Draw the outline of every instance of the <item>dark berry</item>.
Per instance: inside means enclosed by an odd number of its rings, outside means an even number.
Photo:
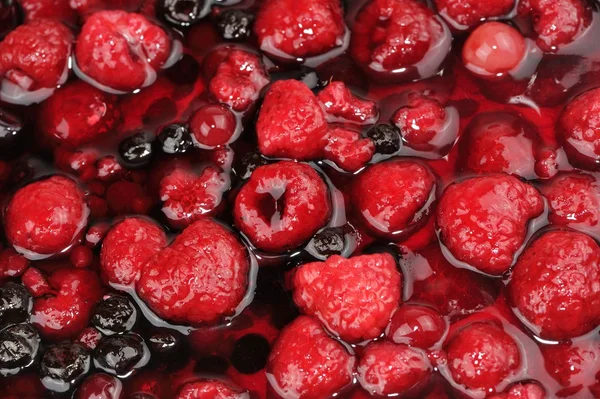
[[[41,361],[40,373],[41,381],[45,388],[51,391],[62,393],[68,391],[80,382],[90,369],[91,363],[90,355],[84,347],[75,343],[65,342],[48,347]]]
[[[32,298],[24,286],[10,282],[0,288],[0,328],[9,324],[14,324],[27,321],[29,317],[33,304]]]
[[[267,160],[258,153],[254,152],[250,152],[245,154],[241,159],[239,169],[235,171],[241,179],[248,179],[252,175],[253,171],[259,167],[268,164]]]
[[[12,114],[7,111],[0,109],[0,155],[6,156],[14,153],[15,148],[24,130],[24,124],[17,116]],[[0,21],[1,19],[2,8],[0,8]]]
[[[193,147],[192,139],[187,125],[180,123],[175,123],[166,126],[162,129],[157,138],[160,149],[167,154],[181,154],[185,153]]]
[[[306,66],[302,66],[296,69],[272,73],[271,78],[272,82],[280,80],[289,80],[291,79],[299,81],[303,83],[307,86],[314,91],[319,89],[326,85],[320,80],[315,69]]]
[[[163,0],[159,2],[158,9],[159,18],[160,17],[170,24],[177,27],[187,27],[196,23],[207,15],[210,11],[211,2],[207,0]]]
[[[263,369],[266,365],[270,350],[269,342],[262,336],[257,334],[247,334],[236,341],[234,347],[231,357],[231,363],[238,371],[244,374],[253,374]]]
[[[161,329],[152,333],[148,340],[151,351],[156,354],[164,356],[171,356],[179,352],[182,347],[182,337],[177,331],[166,329]]]
[[[229,367],[229,363],[228,360],[220,356],[214,355],[210,355],[201,358],[197,360],[194,370],[195,372],[200,374],[205,373],[218,374],[222,374],[226,373]]]
[[[135,325],[137,318],[137,311],[135,307],[127,297],[120,295],[112,295],[97,304],[93,315],[91,321],[94,326],[105,335],[121,334],[130,331]]]
[[[21,370],[33,364],[37,356],[40,343],[40,338],[36,329],[29,324],[17,324],[4,329],[0,334],[0,375],[5,376],[18,373]]]
[[[397,153],[401,147],[400,135],[397,129],[389,125],[383,124],[374,127],[367,132],[367,136],[371,138],[375,144],[376,150],[378,153],[387,155]]]
[[[135,369],[140,368],[146,365],[149,359],[149,351],[141,336],[134,334],[127,334],[123,335],[117,335],[103,338],[94,351],[94,365],[99,368],[111,374],[124,378],[130,375]]]
[[[0,40],[4,38],[7,34],[13,30],[19,25],[21,18],[21,13],[19,9],[15,0],[0,0]]]
[[[336,254],[341,254],[345,246],[345,236],[343,232],[340,228],[326,228],[317,233],[314,237],[312,241],[313,246],[317,254],[321,257],[327,257]]]
[[[127,167],[138,167],[143,166],[148,163],[152,155],[152,148],[151,141],[147,138],[145,134],[140,132],[124,139],[119,145],[119,153],[122,160]]]
[[[254,15],[244,10],[239,9],[237,10],[232,9],[232,10],[223,11],[217,16],[216,27],[224,40],[244,40],[250,36],[252,29],[252,24],[254,20]]]

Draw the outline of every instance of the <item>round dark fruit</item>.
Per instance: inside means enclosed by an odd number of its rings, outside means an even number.
[[[27,290],[22,286],[15,283],[9,282],[0,287],[0,328],[7,325],[28,321],[33,304],[32,298]]]
[[[40,372],[41,381],[45,388],[52,392],[63,393],[69,391],[81,382],[90,369],[91,363],[90,355],[82,345],[75,343],[65,342],[49,346],[41,359]]]
[[[312,243],[317,254],[324,258],[335,254],[340,255],[345,247],[345,236],[343,231],[338,228],[326,228],[315,234]]]
[[[150,160],[152,156],[152,148],[151,141],[145,134],[140,132],[126,138],[119,144],[119,155],[125,166],[132,167],[140,167],[146,165]]]
[[[163,356],[171,356],[179,352],[182,346],[182,338],[180,334],[173,330],[165,329],[161,329],[153,332],[148,340],[151,352]]]
[[[226,40],[242,40],[246,39],[251,35],[252,29],[252,24],[254,20],[254,15],[244,10],[239,9],[237,10],[228,10],[220,12],[216,19],[216,27],[222,38]]]
[[[176,123],[164,126],[159,134],[158,133],[157,140],[160,150],[167,154],[182,154],[187,152],[194,147],[193,146],[192,138],[187,125],[180,123]]]
[[[138,334],[129,334],[109,336],[102,339],[94,351],[94,366],[116,376],[122,378],[129,376],[136,369],[143,367],[148,363],[150,355],[149,351],[144,341]]]
[[[134,326],[137,320],[137,310],[133,304],[126,296],[120,295],[111,295],[97,304],[91,320],[92,324],[105,335],[121,334],[130,331]]]
[[[397,129],[389,125],[383,124],[374,127],[367,132],[367,136],[373,140],[377,152],[381,154],[388,155],[393,154],[399,151],[401,147],[401,142],[400,135]]]
[[[177,27],[188,27],[196,23],[206,16],[210,11],[211,0],[160,0],[158,7],[158,16],[163,19],[171,25]]]
[[[40,338],[36,329],[29,324],[18,324],[5,328],[0,334],[0,375],[5,376],[15,374],[32,365],[35,361],[37,357],[40,344]]]

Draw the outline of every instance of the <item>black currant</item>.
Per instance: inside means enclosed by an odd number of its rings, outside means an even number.
[[[252,29],[252,24],[254,20],[254,16],[252,13],[239,9],[234,9],[230,10],[227,10],[220,12],[216,19],[216,27],[222,38],[226,40],[242,40],[246,39],[251,35]]]
[[[394,127],[385,124],[381,124],[374,127],[367,132],[367,136],[373,140],[377,152],[381,154],[388,155],[393,154],[399,151],[401,147],[401,141],[399,131]]]
[[[15,283],[9,282],[0,287],[0,328],[7,325],[28,321],[33,304],[32,298],[26,289],[22,286]]]
[[[105,335],[121,334],[132,330],[137,320],[137,310],[131,301],[125,295],[113,295],[104,299],[96,305],[95,310],[92,316],[91,321],[92,325],[94,326]]]
[[[126,138],[119,143],[119,154],[124,164],[129,167],[138,167],[146,165],[150,160],[152,156],[152,147],[150,139],[145,134],[140,132]]]
[[[40,344],[40,338],[36,329],[29,324],[17,324],[6,328],[0,333],[0,375],[5,376],[15,374],[33,364],[37,357]]]
[[[126,378],[136,369],[143,367],[148,363],[150,355],[149,351],[144,341],[139,335],[130,333],[129,334],[108,336],[102,339],[94,351],[94,365],[108,373],[115,375],[121,378]]]
[[[193,148],[193,142],[187,125],[180,123],[175,123],[163,127],[157,138],[158,145],[162,152],[169,154],[182,154],[187,152]]]
[[[157,10],[159,17],[175,27],[188,27],[198,22],[210,12],[211,6],[211,0],[161,0],[158,4]]]
[[[45,388],[51,391],[61,393],[69,391],[79,383],[89,371],[91,366],[91,360],[90,355],[82,345],[75,343],[65,342],[49,346],[41,359],[40,372],[41,381]]]
[[[345,247],[345,235],[341,228],[326,228],[317,233],[313,238],[312,243],[316,253],[322,257],[328,257],[335,254],[340,255]]]

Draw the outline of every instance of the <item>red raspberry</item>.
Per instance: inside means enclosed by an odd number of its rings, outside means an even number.
[[[575,165],[582,168],[592,170],[600,170],[600,87],[586,92],[578,96],[567,105],[560,116],[557,127],[557,134],[562,143],[570,162]]]
[[[437,310],[427,306],[411,304],[405,304],[398,309],[394,314],[386,331],[386,336],[392,341],[397,344],[404,344],[424,349],[430,348],[437,344],[445,335],[447,328],[447,323]]]
[[[160,199],[164,202],[162,210],[171,223],[178,227],[184,227],[203,217],[215,215],[222,207],[222,195],[230,186],[229,176],[217,167],[209,166],[204,168],[199,176],[183,168],[176,168],[161,180],[159,191]]]
[[[139,296],[163,319],[179,323],[197,324],[207,322],[213,322],[225,316],[233,314],[245,295],[248,285],[249,261],[246,249],[231,232],[212,220],[202,219],[188,226],[170,245],[151,257],[144,266],[136,288]]]
[[[101,11],[94,14],[85,22],[78,38],[75,50],[76,59],[78,68],[98,84],[120,91],[131,91],[148,85],[154,82],[157,69],[163,66],[171,54],[171,45],[170,38],[164,30],[151,22],[142,15],[117,11]]]
[[[215,76],[210,80],[209,89],[213,96],[219,101],[230,106],[234,111],[245,111],[258,99],[260,92],[269,82],[268,76],[264,66],[257,55],[241,50],[231,50],[227,56],[217,67]]]
[[[500,174],[467,179],[449,186],[442,196],[437,209],[437,222],[440,233],[440,239],[456,259],[482,272],[494,275],[501,275],[512,265],[514,256],[523,243],[527,233],[528,221],[542,214],[544,207],[543,200],[539,192],[531,186],[509,175]]]
[[[308,165],[289,161],[284,161],[256,168],[235,199],[234,212],[235,224],[250,240],[256,247],[273,252],[280,252],[294,248],[308,240],[322,227],[328,222],[331,212],[331,208],[328,187],[315,170]]]
[[[41,19],[48,19],[57,20],[69,25],[75,25],[78,16],[70,6],[69,0],[19,0],[19,3],[25,14],[25,22]]]
[[[364,349],[357,368],[359,382],[363,388],[373,395],[388,396],[392,395],[396,396],[413,392],[425,383],[432,371],[432,368],[424,352],[402,344],[398,345],[388,342],[371,342]]]
[[[326,88],[319,92],[317,97],[324,108],[325,112],[331,117],[331,122],[353,122],[361,124],[372,124],[376,122],[378,114],[378,109],[376,104],[371,101],[362,99],[354,95],[346,86],[342,81],[334,81],[328,84]]]
[[[16,250],[30,259],[50,256],[66,249],[76,240],[79,234],[86,225],[89,211],[86,205],[83,194],[75,182],[63,176],[56,175],[51,177],[31,183],[17,191],[7,206],[4,220],[6,234],[8,239]]]
[[[125,393],[123,387],[123,385],[119,379],[110,375],[102,373],[96,373],[86,378],[78,389],[74,397],[76,399],[121,399],[125,398]]]
[[[45,295],[52,293],[52,288],[46,278],[39,269],[33,267],[29,267],[24,273],[21,278],[22,283],[27,289],[32,296],[36,298]]]
[[[211,379],[200,379],[185,383],[179,390],[175,399],[245,399],[249,399],[249,394],[222,381]]]
[[[16,277],[22,275],[26,271],[29,266],[29,261],[25,257],[18,253],[12,248],[6,248],[0,252],[0,277]]]
[[[343,128],[337,127],[329,130],[327,138],[328,142],[324,149],[324,157],[333,162],[339,167],[350,172],[355,172],[367,164],[372,158],[375,152],[375,146],[372,140],[363,138],[362,139],[360,134],[354,131]]]
[[[203,148],[212,148],[229,143],[234,136],[238,127],[238,123],[235,116],[227,106],[218,104],[209,104],[198,109],[192,116],[189,123],[192,136],[195,142],[196,146]]]
[[[461,330],[453,337],[446,347],[447,355],[447,365],[454,382],[474,391],[494,392],[497,386],[515,374],[521,365],[521,356],[516,341],[500,327],[492,322],[474,322]]]
[[[449,49],[450,44],[438,45],[448,35],[445,31],[441,21],[436,18],[434,13],[423,3],[417,0],[371,0],[362,7],[355,20],[352,31],[351,54],[356,61],[374,75],[383,75],[388,78],[395,73],[402,75],[407,73],[418,76],[423,75],[422,71],[415,71],[418,63],[428,56],[430,51],[439,52],[443,57]],[[427,75],[435,73],[441,62],[437,56],[433,56],[431,61],[438,64],[429,66],[436,70],[428,71]]]
[[[58,341],[72,338],[88,324],[94,305],[102,297],[102,288],[95,272],[85,269],[78,269],[62,268],[53,272],[48,280],[56,292],[56,295],[40,297],[35,300],[32,313],[32,322],[46,338]]]
[[[393,312],[401,302],[402,277],[392,256],[386,253],[358,256],[348,259],[333,255],[324,262],[316,262],[305,264],[298,268],[293,278],[294,301],[304,313],[316,317],[331,331],[347,342],[355,343],[380,336],[387,325]]]
[[[254,25],[254,31],[257,36],[261,50],[276,57],[287,59],[305,58],[322,54],[334,48],[342,45],[345,27],[341,5],[338,0],[310,0],[299,2],[292,0],[273,0],[262,2]]]
[[[319,323],[310,317],[300,316],[282,330],[271,351],[267,366],[268,380],[274,390],[282,397],[293,397],[299,399],[327,398],[341,390],[352,383],[355,359],[342,344],[328,336]]]
[[[358,216],[375,234],[384,236],[399,240],[407,237],[418,229],[427,221],[435,194],[436,178],[429,168],[416,161],[401,159],[395,159],[390,161],[372,165],[359,175],[354,184],[352,199]]]
[[[70,0],[70,4],[71,8],[78,12],[84,21],[95,12],[105,10],[121,10],[129,12],[135,12],[140,10],[146,1],[142,0]]]
[[[523,253],[513,268],[509,289],[509,297],[531,329],[542,338],[557,340],[576,337],[594,329],[600,322],[600,290],[597,285],[600,278],[600,247],[592,238],[582,233],[567,230],[546,232],[534,241]]]
[[[100,264],[103,272],[111,284],[130,285],[136,282],[139,278],[142,267],[149,258],[166,246],[167,242],[165,232],[156,224],[143,218],[133,217],[127,218],[110,229],[103,242],[100,257]]]
[[[92,352],[94,350],[102,338],[102,334],[98,330],[93,327],[87,327],[80,332],[75,340],[77,342]]]
[[[546,399],[546,393],[544,389],[538,383],[532,382],[526,382],[522,383],[518,383],[513,385],[502,393],[493,395],[488,397],[488,399]]]
[[[322,150],[326,144],[327,124],[325,115],[312,91],[304,83],[294,80],[284,80],[275,82],[268,91],[263,102],[256,125],[259,149],[262,154],[271,157],[280,157],[293,158],[297,160],[308,160],[320,157]]]
[[[20,26],[6,36],[0,44],[0,77],[10,81],[23,89],[31,91],[41,88],[53,88],[63,80],[73,38],[71,31],[65,26],[59,22],[51,20],[39,19]]]
[[[481,21],[491,18],[505,16],[509,14],[513,9],[515,5],[515,0],[495,0],[491,1],[469,0],[433,0],[439,13],[454,28],[462,30],[471,28],[481,23]]]
[[[115,95],[105,93],[82,81],[74,81],[56,90],[53,95],[41,105],[38,121],[39,130],[48,138],[58,144],[62,144],[72,147],[76,147],[93,141],[98,138],[114,134],[121,118],[121,112]]]

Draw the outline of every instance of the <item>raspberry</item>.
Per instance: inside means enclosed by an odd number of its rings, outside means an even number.
[[[46,278],[39,269],[33,267],[29,267],[24,273],[21,278],[22,283],[27,289],[32,296],[36,298],[51,293],[52,289]]]
[[[51,88],[60,83],[67,67],[67,63],[73,38],[71,31],[65,26],[59,22],[50,20],[41,19],[32,21],[13,30],[0,44],[0,76],[25,90],[33,91],[42,88]]]
[[[354,184],[352,199],[359,218],[376,234],[400,240],[407,237],[421,227],[428,219],[436,185],[436,178],[429,168],[418,162],[401,159],[395,159],[390,161],[372,165],[359,175]]]
[[[102,338],[101,332],[96,329],[92,327],[87,327],[80,332],[76,337],[75,341],[83,346],[88,350],[93,351],[96,347]]]
[[[538,383],[534,382],[528,382],[524,383],[518,383],[513,385],[502,393],[493,395],[488,397],[488,399],[545,399],[546,395],[545,391]]]
[[[235,198],[234,209],[235,224],[250,240],[256,246],[267,251],[280,252],[294,248],[308,240],[322,227],[328,222],[331,212],[331,208],[328,187],[318,174],[309,165],[286,161],[259,167],[252,174]]]
[[[190,128],[193,139],[198,147],[212,148],[229,143],[232,139],[238,127],[238,123],[235,116],[227,106],[210,104],[200,108],[194,113],[190,119]]]
[[[121,114],[116,96],[105,93],[82,81],[74,81],[56,90],[54,94],[41,105],[38,120],[38,127],[45,136],[54,142],[72,147],[77,147],[114,133],[121,119]]]
[[[44,337],[57,341],[72,338],[88,324],[94,304],[100,299],[102,295],[100,283],[95,272],[85,269],[60,268],[53,272],[48,279],[56,294],[35,299],[32,315],[32,322]]]
[[[496,0],[490,1],[468,0],[434,0],[438,12],[448,21],[451,26],[461,30],[471,28],[481,23],[481,21],[491,18],[505,16],[511,12],[515,5],[515,0]]]
[[[329,337],[317,321],[307,316],[300,316],[283,329],[273,347],[267,365],[268,380],[274,390],[282,397],[294,397],[299,399],[320,398],[327,398],[341,390],[352,383],[355,359],[342,344]]]
[[[350,172],[355,172],[367,164],[372,158],[375,152],[375,146],[372,140],[361,138],[360,134],[354,131],[343,128],[330,128],[327,138],[328,142],[324,149],[324,154],[325,158],[332,161],[339,167]]]
[[[426,381],[433,370],[424,352],[402,344],[398,345],[388,342],[371,342],[364,349],[357,368],[358,379],[362,387],[373,395],[387,396],[392,395],[400,395],[412,392]]]
[[[75,25],[77,19],[77,15],[71,8],[69,4],[69,0],[20,0],[19,4],[24,11],[26,23],[34,20],[43,19],[48,19],[57,20],[69,25]]]
[[[600,117],[598,116],[600,111],[600,87],[586,92],[578,96],[567,105],[560,116],[557,126],[557,137],[561,140],[569,161],[573,164],[584,169],[595,170],[600,170]]]
[[[125,396],[122,383],[119,379],[104,373],[97,373],[86,378],[78,389],[74,398],[77,399],[90,399],[94,398],[113,399],[124,399]]]
[[[133,217],[127,218],[110,229],[103,242],[100,257],[100,264],[103,272],[111,284],[130,285],[136,282],[139,278],[142,267],[149,258],[166,246],[167,242],[165,233],[157,224],[142,218]]]
[[[567,230],[546,232],[534,241],[523,253],[513,268],[511,280],[508,286],[510,299],[531,330],[542,338],[557,340],[571,338],[584,334],[593,329],[600,323],[600,290],[597,285],[600,278],[600,247],[592,238],[582,233]]]
[[[216,214],[222,206],[222,194],[230,187],[229,176],[216,167],[209,166],[204,168],[199,176],[183,168],[177,168],[170,173],[161,180],[159,191],[160,199],[164,202],[162,210],[171,223],[177,226],[186,226],[202,217],[210,216]]]
[[[26,271],[29,266],[29,261],[25,257],[18,253],[12,248],[8,248],[0,251],[0,277],[16,277],[22,275]]]
[[[292,0],[273,0],[261,3],[254,26],[254,31],[257,36],[261,50],[274,56],[288,59],[304,58],[319,55],[342,45],[345,27],[341,5],[339,1],[333,0],[310,0],[299,2]]]
[[[4,220],[7,237],[15,249],[29,259],[37,259],[50,256],[66,249],[76,240],[83,227],[87,224],[88,210],[82,192],[74,181],[62,176],[57,175],[31,183],[17,191],[7,206]]]
[[[98,11],[107,10],[121,10],[129,12],[135,12],[140,10],[146,1],[142,0],[70,0],[70,5],[85,21],[89,16]]]
[[[541,195],[535,188],[511,176],[499,174],[468,179],[449,185],[442,196],[437,209],[437,222],[441,240],[455,258],[482,272],[493,275],[501,275],[512,265],[514,255],[522,244],[527,234],[528,222],[542,213],[544,206]]]
[[[196,324],[206,322],[213,322],[225,316],[233,314],[246,293],[248,282],[249,263],[246,249],[232,233],[217,223],[206,218],[189,225],[170,245],[151,257],[144,266],[136,288],[139,296],[162,318],[174,322]]]
[[[128,92],[148,85],[154,82],[157,69],[163,66],[169,57],[171,50],[170,38],[164,30],[141,15],[122,11],[101,11],[92,15],[85,23],[78,38],[75,50],[76,59],[78,68],[86,75],[95,81],[95,85],[106,86],[111,89]]]
[[[454,382],[474,391],[494,392],[497,386],[516,373],[521,365],[521,356],[515,340],[502,329],[492,322],[474,322],[461,330],[453,337],[446,347],[447,355],[447,364]]]
[[[248,392],[244,392],[224,382],[213,379],[200,379],[185,383],[179,390],[175,399],[249,399]]]
[[[293,158],[297,160],[306,160],[318,158],[326,144],[327,124],[325,115],[312,91],[304,84],[295,80],[282,80],[274,83],[267,92],[256,124],[256,128],[259,150],[264,156]]]
[[[394,314],[386,331],[386,336],[396,344],[405,344],[414,347],[425,349],[431,348],[439,342],[443,338],[447,328],[446,322],[442,317],[438,311],[430,307],[421,305],[405,304],[398,309]]]
[[[579,392],[585,385],[590,384],[594,381],[594,374],[598,372],[598,364],[600,364],[600,345],[597,339],[582,340],[575,342],[562,342],[550,345],[539,345],[544,359],[544,365],[549,374],[553,378],[564,388],[557,392],[557,397],[566,397],[568,396],[579,397],[574,394]],[[587,397],[581,391],[582,397]]]
[[[358,256],[348,259],[333,255],[324,262],[307,263],[298,268],[293,278],[294,300],[304,313],[316,317],[331,331],[347,342],[355,343],[380,336],[388,323],[392,314],[401,302],[402,275],[398,272],[396,264],[392,256],[386,253]]]
[[[250,107],[258,98],[261,90],[269,81],[265,68],[257,55],[241,50],[231,50],[224,60],[217,67],[215,76],[210,80],[209,89],[213,96],[219,101],[230,106],[234,111],[244,111]]]
[[[359,98],[350,91],[342,81],[335,81],[328,84],[326,88],[318,93],[317,97],[324,108],[325,112],[337,122],[351,122],[363,124],[372,124],[376,122],[378,114],[378,109],[376,104],[371,101]]]

